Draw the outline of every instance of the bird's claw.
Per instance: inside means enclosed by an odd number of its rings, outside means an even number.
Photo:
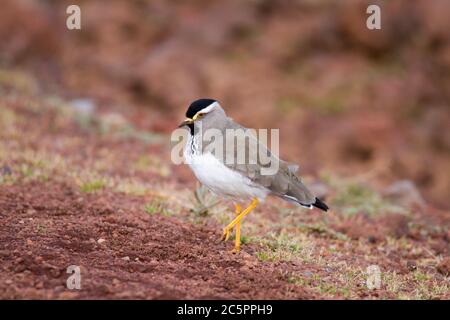
[[[232,249],[231,252],[233,254],[239,254],[240,250],[240,247],[236,247]]]
[[[228,228],[224,228],[223,233],[221,240],[223,241],[227,241],[229,239],[230,235],[230,230]]]

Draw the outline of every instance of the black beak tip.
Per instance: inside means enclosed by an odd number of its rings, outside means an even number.
[[[179,123],[178,128],[181,128],[185,126],[190,126],[188,125],[192,124],[193,121],[191,120],[184,120],[180,125]]]

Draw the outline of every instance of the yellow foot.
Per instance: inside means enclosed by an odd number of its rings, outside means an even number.
[[[221,240],[223,241],[227,241],[229,239],[230,235],[230,228],[229,230],[226,226],[226,228],[224,228],[223,233]]]
[[[240,241],[241,231],[240,233],[241,222],[242,218],[254,209],[255,209],[258,203],[258,199],[254,198],[250,206],[241,212],[241,206],[237,205],[236,204],[236,208],[235,212],[237,216],[235,218],[231,223],[224,228],[222,237],[222,241],[226,241],[230,238],[230,233],[233,229],[235,225],[236,227],[236,233],[235,246],[233,251],[232,252],[237,254],[240,250]]]
[[[240,247],[235,247],[232,251],[231,249],[231,253],[234,254],[239,254],[240,250]]]

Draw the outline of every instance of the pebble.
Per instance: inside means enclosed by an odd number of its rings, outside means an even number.
[[[407,180],[402,180],[395,182],[388,187],[383,191],[384,196],[388,197],[396,202],[409,207],[415,205],[423,208],[426,204],[426,203],[420,192],[416,186],[413,181]]]
[[[0,175],[5,175],[3,176],[12,175],[12,169],[8,166],[6,165],[0,168]]]
[[[98,244],[101,244],[105,242],[106,240],[102,238],[99,238],[97,241]]]
[[[413,271],[417,269],[417,266],[415,262],[413,261],[407,261],[406,266],[410,271]]]
[[[79,98],[71,100],[69,105],[75,110],[81,114],[85,115],[89,115],[93,114],[96,108],[96,104],[95,103],[92,99],[86,98]]]
[[[130,261],[130,258],[127,256],[123,257],[122,259],[126,261]]]

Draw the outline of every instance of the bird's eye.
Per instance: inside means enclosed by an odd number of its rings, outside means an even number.
[[[206,114],[202,113],[199,113],[197,117],[200,118],[201,118]]]

